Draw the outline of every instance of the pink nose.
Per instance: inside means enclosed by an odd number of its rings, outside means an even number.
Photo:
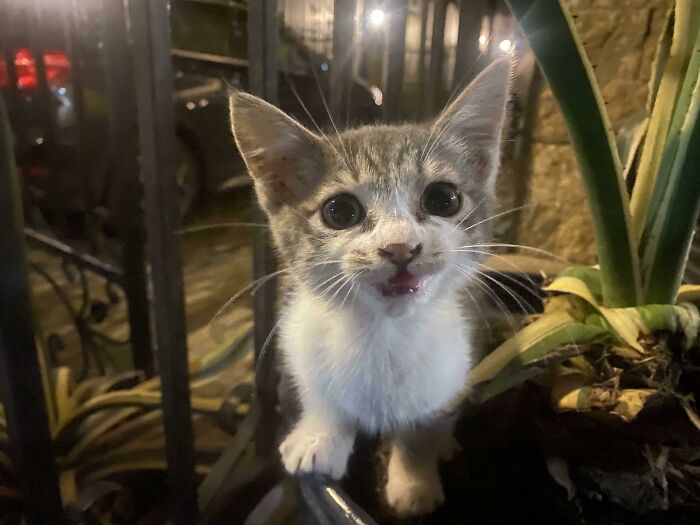
[[[398,243],[394,244],[390,244],[378,250],[380,256],[387,258],[389,261],[398,266],[404,266],[411,262],[417,255],[419,255],[422,249],[422,245],[418,244],[414,246],[404,243]]]

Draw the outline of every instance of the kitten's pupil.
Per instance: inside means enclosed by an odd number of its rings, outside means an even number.
[[[322,211],[322,216],[326,224],[330,227],[337,230],[344,229],[357,225],[364,218],[364,212],[362,207],[357,198],[349,194],[340,194],[327,200],[323,206]]]
[[[460,210],[462,201],[459,191],[451,184],[443,182],[437,182],[429,185],[424,192],[422,199],[422,208],[429,214],[438,216],[447,217],[455,215]]]

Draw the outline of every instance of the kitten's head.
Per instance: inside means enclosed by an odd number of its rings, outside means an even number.
[[[271,105],[251,95],[236,92],[231,99],[231,119],[236,142],[250,172],[260,204],[269,217],[274,240],[283,263],[305,289],[339,307],[365,308],[395,316],[412,312],[418,305],[461,289],[481,262],[490,233],[490,221],[479,223],[491,214],[494,197],[494,184],[499,165],[500,145],[510,87],[512,64],[510,58],[497,61],[484,71],[431,124],[363,127],[335,135],[322,136],[309,131]]]

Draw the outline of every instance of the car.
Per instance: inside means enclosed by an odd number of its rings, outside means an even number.
[[[109,93],[101,69],[104,24],[85,25],[80,41],[83,84],[85,143],[80,144],[74,100],[75,96],[70,59],[58,37],[53,46],[42,51],[50,95],[49,110],[42,106],[37,69],[29,42],[2,50],[0,57],[0,90],[18,98],[11,101],[10,117],[15,136],[17,159],[32,201],[50,222],[58,220],[81,223],[90,209],[98,207],[110,216],[110,180],[108,107]],[[229,127],[227,106],[230,89],[248,89],[247,32],[247,3],[218,0],[174,0],[171,6],[174,104],[177,164],[175,175],[180,195],[180,210],[183,217],[189,213],[198,195],[248,184],[241,158],[233,143]],[[283,26],[280,31],[279,106],[306,125],[328,127],[330,123],[325,101],[329,97],[330,63],[327,58],[310,50],[296,34]],[[377,89],[356,77],[350,91],[350,114],[356,123],[372,122],[380,117],[381,97],[377,98]],[[87,152],[87,166],[77,169],[80,149]],[[89,191],[85,193],[84,169],[89,173]]]

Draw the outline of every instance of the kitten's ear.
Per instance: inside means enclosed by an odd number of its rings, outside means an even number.
[[[506,111],[510,94],[514,63],[512,57],[509,55],[496,61],[479,74],[439,116],[433,126],[433,136],[439,137],[438,141],[449,147],[451,145],[462,149],[472,160],[474,165],[491,185],[498,169],[501,137],[506,116]]]
[[[243,92],[236,92],[230,96],[230,114],[232,129],[237,146],[255,183],[256,190],[262,206],[269,212],[273,212],[276,208],[285,203],[292,203],[303,198],[311,192],[318,180],[319,174],[323,168],[323,152],[318,138],[312,133],[277,108],[257,97]]]

